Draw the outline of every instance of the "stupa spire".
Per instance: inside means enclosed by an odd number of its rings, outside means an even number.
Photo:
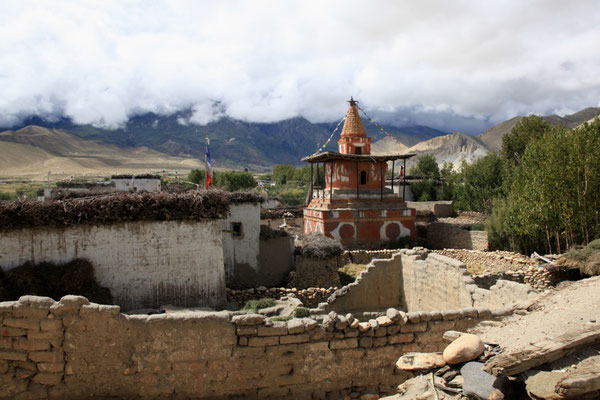
[[[350,107],[348,114],[341,133],[341,137],[366,137],[366,132],[359,114],[358,107],[358,102],[351,97],[349,101]]]

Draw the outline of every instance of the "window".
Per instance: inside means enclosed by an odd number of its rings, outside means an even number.
[[[362,147],[356,147],[355,150],[355,154],[360,155],[362,154]]]
[[[232,236],[235,237],[241,237],[242,235],[242,223],[240,222],[232,222],[231,227]]]
[[[367,183],[367,172],[365,171],[360,171],[360,184],[364,185],[365,184]]]

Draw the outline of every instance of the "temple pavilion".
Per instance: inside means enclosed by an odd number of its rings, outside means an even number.
[[[415,239],[415,209],[407,208],[403,191],[394,192],[394,181],[392,177],[391,187],[386,186],[385,178],[390,161],[393,178],[396,165],[402,163],[401,172],[406,170],[406,160],[415,154],[371,155],[371,138],[367,136],[358,111],[358,102],[351,98],[349,110],[338,143],[339,152],[326,152],[305,157],[301,160],[311,164],[311,183],[314,177],[313,164],[317,164],[316,173],[317,182],[324,182],[324,186],[310,186],[310,202],[304,210],[304,234],[318,232],[338,240],[343,244],[351,246],[358,245],[376,246],[385,242],[395,241],[404,237]]]

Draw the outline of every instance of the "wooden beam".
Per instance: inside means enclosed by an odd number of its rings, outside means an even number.
[[[516,351],[503,353],[496,356],[487,361],[483,369],[488,372],[496,376],[512,376],[529,370],[540,365],[548,363],[559,359],[565,356],[569,351],[598,342],[600,342],[600,330],[596,327],[589,327],[575,331],[572,331],[557,337],[544,340],[534,343],[527,347]]]
[[[332,198],[333,188],[332,184],[333,182],[333,175],[334,163],[332,160],[330,163],[330,202],[332,202]]]
[[[317,196],[319,199],[320,195],[319,176],[319,163],[317,162],[316,176],[317,178]]]
[[[313,196],[313,183],[314,185],[313,178],[313,163],[310,163],[311,168],[310,173],[310,187],[309,189],[310,193],[309,204],[312,200]]]

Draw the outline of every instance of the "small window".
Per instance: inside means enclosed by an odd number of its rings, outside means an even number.
[[[355,154],[360,155],[362,154],[362,147],[356,147],[355,150]]]
[[[241,237],[242,235],[242,223],[240,222],[233,222],[231,226],[232,236],[235,237]]]
[[[360,171],[360,184],[365,185],[363,184],[367,184],[367,172],[365,171]]]

